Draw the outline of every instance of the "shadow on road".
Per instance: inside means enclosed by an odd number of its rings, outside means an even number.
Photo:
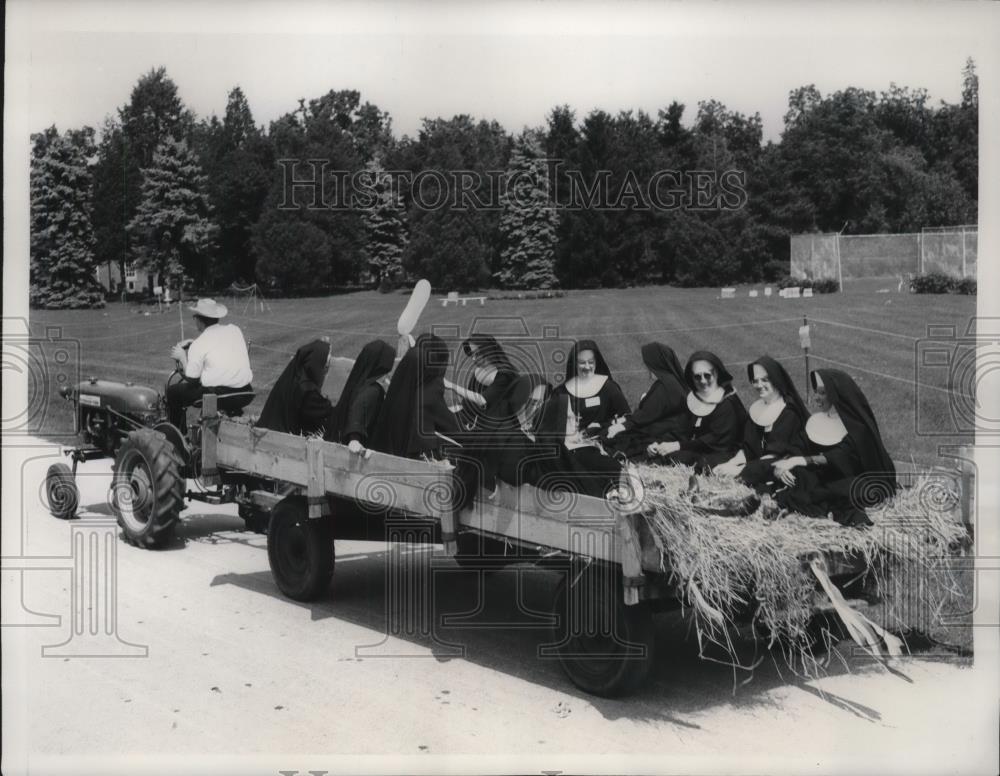
[[[425,658],[429,650],[439,662],[459,658],[547,688],[569,693],[592,705],[608,720],[664,721],[698,730],[700,713],[722,705],[746,708],[778,706],[767,693],[780,686],[798,686],[845,712],[876,723],[881,719],[879,712],[819,690],[788,670],[777,653],[772,657],[763,643],[747,640],[737,644],[742,665],[758,664],[752,673],[701,658],[689,619],[677,612],[666,612],[655,617],[657,647],[653,670],[645,687],[625,699],[605,699],[585,694],[572,685],[554,658],[539,656],[539,647],[550,641],[552,599],[561,573],[522,564],[493,573],[461,568],[439,552],[431,558],[432,573],[408,577],[402,597],[386,595],[399,586],[399,556],[390,550],[338,556],[333,584],[323,599],[306,605],[283,598],[268,572],[218,575],[212,586],[230,584],[308,609],[313,620],[335,618],[373,630],[371,643],[356,645],[354,659],[406,658],[408,654]],[[866,662],[847,660],[852,672],[882,670]],[[839,675],[848,670],[841,661],[831,660],[827,675]],[[410,553],[433,553],[433,548],[414,546]],[[706,650],[707,657],[723,660],[722,650],[714,655]]]

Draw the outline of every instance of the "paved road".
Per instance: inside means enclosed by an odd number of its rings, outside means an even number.
[[[477,587],[477,576],[441,559],[433,606],[438,614],[467,614],[464,623],[440,630],[442,645],[413,629],[387,637],[386,577],[388,546],[380,542],[340,541],[334,585],[323,600],[307,606],[282,598],[271,580],[264,537],[245,531],[233,508],[193,504],[185,513],[177,544],[163,551],[141,551],[116,538],[117,636],[123,641],[149,648],[146,657],[42,657],[42,647],[68,641],[71,630],[74,581],[70,566],[72,524],[47,516],[39,502],[38,484],[51,457],[20,464],[8,449],[4,461],[5,483],[23,481],[23,510],[9,487],[4,495],[4,555],[53,557],[24,572],[10,571],[10,559],[4,574],[4,622],[40,619],[25,611],[59,616],[46,627],[4,627],[4,773],[15,772],[18,744],[30,753],[34,773],[81,772],[88,755],[154,754],[145,765],[179,773],[173,757],[286,752],[317,753],[306,757],[253,761],[265,771],[332,767],[328,754],[418,756],[403,768],[414,771],[435,755],[514,755],[526,758],[516,770],[624,769],[598,755],[644,757],[645,770],[831,770],[847,767],[876,772],[883,761],[911,772],[937,772],[943,760],[955,773],[968,769],[970,755],[996,739],[974,707],[984,688],[979,671],[953,659],[910,659],[891,672],[858,658],[834,664],[824,679],[805,682],[765,661],[745,685],[746,674],[700,659],[685,622],[675,615],[658,616],[659,659],[648,686],[628,700],[602,700],[575,691],[555,663],[534,657],[545,633],[537,627],[554,591],[555,575],[531,569],[501,571]],[[90,462],[81,468],[83,523],[107,517],[108,462]],[[103,603],[85,602],[82,612]]]

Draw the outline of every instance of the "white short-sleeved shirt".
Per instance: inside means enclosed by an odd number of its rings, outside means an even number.
[[[252,383],[252,375],[246,343],[241,331],[235,324],[213,324],[206,328],[189,346],[185,376],[189,378],[198,378],[204,387],[224,387],[239,388]]]

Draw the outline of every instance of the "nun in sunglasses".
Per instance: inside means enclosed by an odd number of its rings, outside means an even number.
[[[770,491],[781,485],[773,471],[773,463],[782,458],[799,452],[801,433],[809,417],[809,413],[790,376],[783,366],[769,356],[763,356],[747,366],[748,379],[759,397],[749,408],[749,415],[745,424],[741,449],[733,458],[714,469],[714,473],[740,477],[747,484],[761,491]]]
[[[829,517],[844,525],[860,527],[872,524],[865,511],[892,496],[897,488],[894,464],[883,443],[878,425],[867,398],[852,378],[840,370],[822,369],[813,371],[810,376],[819,410],[808,418],[802,441],[802,454],[785,456],[773,465],[774,474],[786,488],[775,493],[775,500],[784,508],[813,517]]]
[[[701,472],[730,460],[740,448],[747,415],[744,405],[732,387],[733,378],[716,354],[706,351],[697,351],[689,358],[684,374],[689,391],[686,402],[691,422],[691,433],[679,441],[662,441],[648,445],[647,452],[654,460],[658,455],[665,463],[691,465]]]

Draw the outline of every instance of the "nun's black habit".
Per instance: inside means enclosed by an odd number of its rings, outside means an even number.
[[[716,374],[716,383],[722,390],[722,399],[706,414],[696,414],[690,410],[691,431],[687,438],[678,440],[681,449],[665,457],[666,462],[696,466],[700,469],[713,467],[731,459],[739,451],[747,415],[746,409],[732,386],[733,377],[715,354],[708,351],[697,351],[690,356],[684,371],[685,382],[690,389],[689,400],[696,396],[696,384],[693,373],[693,366],[698,360],[712,364]]]
[[[480,487],[494,492],[498,479],[513,485],[536,481],[538,472],[537,465],[541,459],[557,457],[559,450],[554,442],[540,443],[535,433],[538,417],[530,416],[524,419],[524,426],[520,415],[539,386],[544,386],[543,402],[547,400],[551,390],[547,382],[539,375],[530,374],[516,378],[493,406],[492,414],[485,418],[484,428],[490,429],[463,436],[463,447],[457,455],[457,475],[462,483],[458,507],[463,507],[472,501]]]
[[[641,350],[643,363],[657,378],[640,400],[638,407],[625,421],[624,430],[607,442],[609,447],[630,457],[643,455],[649,444],[662,441],[674,441],[689,438],[692,428],[692,420],[686,404],[687,389],[683,370],[674,351],[663,343],[653,342],[643,346]]]
[[[444,398],[444,377],[449,359],[449,351],[446,343],[436,335],[424,334],[418,337],[414,346],[406,352],[398,365],[388,388],[369,446],[376,450],[403,457],[418,457],[432,454],[447,443],[439,434],[455,439],[461,432],[458,420],[448,407]]]
[[[745,483],[762,489],[774,481],[772,466],[774,460],[798,453],[801,445],[801,435],[808,419],[809,413],[789,374],[781,364],[768,356],[763,356],[747,366],[748,381],[754,383],[754,365],[762,367],[775,391],[781,396],[784,405],[776,417],[763,425],[754,421],[754,408],[758,403],[752,404],[745,424],[742,449],[747,462],[739,476]]]
[[[820,517],[831,516],[839,523],[855,526],[872,525],[864,510],[877,505],[896,492],[895,465],[884,446],[875,416],[865,395],[850,376],[840,370],[822,369],[813,371],[810,377],[815,388],[818,375],[829,401],[836,410],[846,432],[840,441],[826,440],[818,441],[810,436],[809,426],[801,438],[805,456],[822,456],[826,462],[806,467],[796,467],[793,471],[796,481],[793,487],[778,492],[775,497],[781,506],[809,516]]]
[[[517,371],[499,342],[493,336],[485,334],[473,334],[461,344],[466,357],[472,358],[475,351],[473,367],[466,385],[467,389],[482,396],[487,403],[482,408],[466,398],[462,400],[462,414],[461,421],[467,430],[480,430],[486,418],[496,415],[495,406],[502,398],[517,376]],[[488,385],[481,382],[477,375],[477,370],[480,366],[491,367],[496,370],[492,382]]]
[[[630,414],[630,406],[621,389],[613,379],[608,365],[596,343],[589,339],[579,340],[567,354],[565,381],[555,389],[555,395],[567,395],[573,410],[579,419],[579,428],[588,429],[593,425],[603,428],[610,424],[615,418]],[[577,358],[579,353],[587,350],[593,351],[595,360],[595,374],[604,375],[607,379],[594,395],[576,395],[567,388],[577,375]]]
[[[326,439],[347,444],[355,440],[366,445],[374,427],[384,398],[385,392],[379,379],[391,371],[396,351],[382,340],[374,340],[363,347],[349,374],[331,418],[331,422],[326,435]]]
[[[571,424],[569,414],[570,396],[565,393],[553,395],[543,406],[535,434],[536,449],[547,454],[534,465],[532,473],[532,484],[549,489],[554,488],[567,488],[575,492],[596,497],[604,497],[608,490],[618,485],[622,467],[618,460],[608,455],[595,444],[580,446],[569,446],[572,442],[568,433],[575,424]]]
[[[326,374],[326,366],[330,351],[330,344],[322,340],[315,340],[298,349],[271,389],[256,425],[260,427],[293,434],[306,434],[325,431],[329,425],[333,408],[331,403],[322,393],[322,387]]]

